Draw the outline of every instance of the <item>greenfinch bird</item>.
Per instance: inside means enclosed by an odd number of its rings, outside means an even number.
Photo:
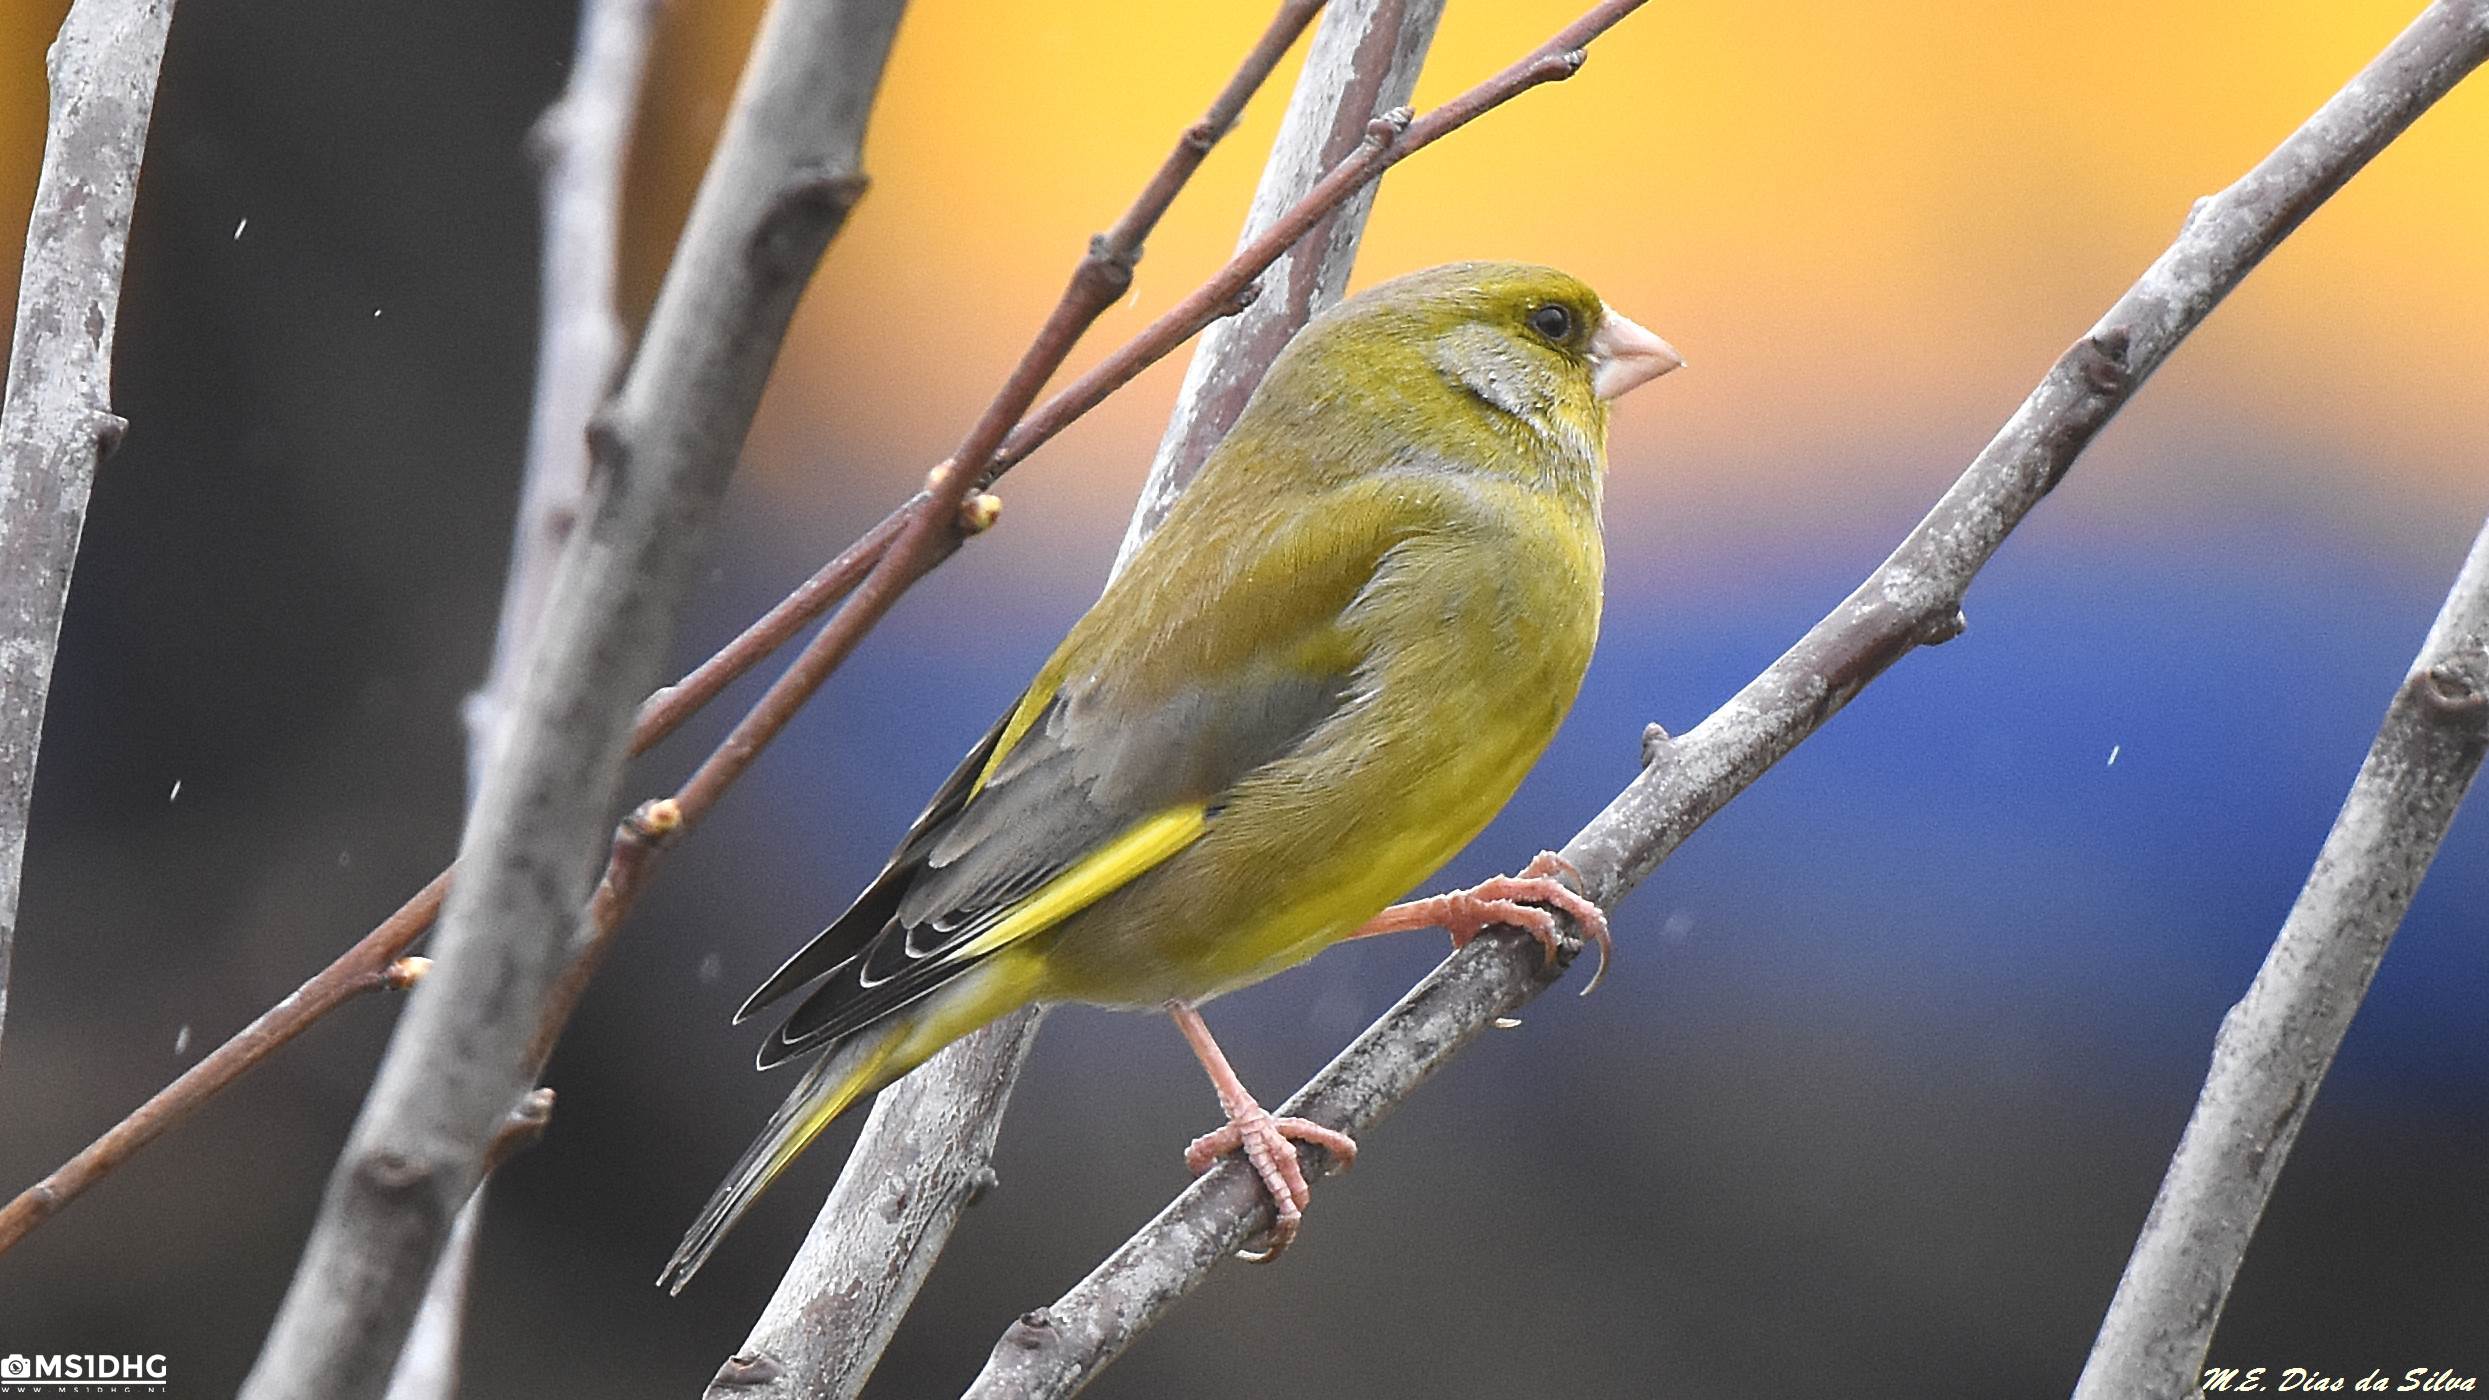
[[[1386,909],[1465,846],[1503,806],[1555,733],[1587,669],[1602,607],[1601,506],[1609,401],[1682,363],[1676,351],[1566,274],[1540,266],[1476,262],[1437,267],[1384,283],[1317,316],[1293,340],[1156,533],[1064,639],[1021,698],[960,763],[855,903],[752,994],[736,1021],[818,982],[759,1050],[760,1067],[819,1056],[696,1220],[659,1282],[678,1290],[767,1185],[836,1117],[969,1031],[1032,1002],[1168,1009],[1212,1079],[1228,1123],[1187,1150],[1194,1169],[1241,1148],[1272,1195],[1277,1221],[1263,1248],[1273,1254],[1294,1235],[1309,1195],[1293,1142],[1317,1141],[1346,1161],[1355,1147],[1342,1133],[1262,1110],[1220,1053],[1196,1007],[1354,936],[1441,925],[1460,943],[1490,923],[1516,923],[1554,947],[1553,907],[1572,913],[1606,949],[1601,912],[1564,883],[1562,861],[1543,855],[1520,875]]]

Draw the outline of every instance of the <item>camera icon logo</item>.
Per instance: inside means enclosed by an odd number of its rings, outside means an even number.
[[[21,1379],[31,1376],[31,1364],[24,1354],[12,1354],[0,1359],[0,1378]]]

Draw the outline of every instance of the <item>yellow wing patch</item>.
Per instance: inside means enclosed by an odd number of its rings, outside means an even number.
[[[1165,810],[1132,826],[1011,907],[994,925],[944,955],[944,962],[955,962],[983,956],[1057,925],[1183,849],[1207,830],[1208,812],[1203,804]]]
[[[1041,672],[1038,682],[1020,698],[969,790],[971,797],[983,790],[995,772],[1018,745],[1039,716],[1044,712],[1054,693],[1054,688],[1047,673]]]

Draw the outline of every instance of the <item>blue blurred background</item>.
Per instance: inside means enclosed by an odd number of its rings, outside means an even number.
[[[2489,501],[2478,408],[2489,373],[2489,92],[2476,79],[2323,211],[2164,371],[1981,577],[1963,640],[1906,661],[1697,836],[1617,913],[1620,960],[1598,997],[1544,999],[1369,1135],[1357,1173],[1318,1190],[1305,1239],[1278,1269],[1228,1269],[1096,1386],[1100,1396],[2024,1396],[2069,1388],[2199,1083],[2214,1030],[2276,930]],[[569,10],[473,3],[335,8],[287,2],[181,11],[133,242],[117,396],[134,429],[98,487],[53,697],[0,1089],[0,1187],[29,1183],[341,948],[446,859],[461,803],[457,701],[481,673],[503,564],[532,354],[533,194],[520,136],[563,79]],[[1602,43],[1579,81],[1528,98],[1391,177],[1358,282],[1457,256],[1522,255],[1569,266],[1687,350],[1693,366],[1627,402],[1615,428],[1609,625],[1576,713],[1522,795],[1442,880],[1483,878],[1562,841],[1632,776],[1643,723],[1690,727],[1849,590],[2206,194],[2265,152],[2409,18],[2409,4],[2133,4],[2061,14],[1952,4],[1650,10]],[[922,799],[1096,593],[1180,369],[1167,364],[1012,478],[1004,525],[914,593],[719,814],[672,858],[554,1063],[555,1126],[494,1188],[465,1394],[687,1395],[738,1343],[838,1167],[845,1127],[777,1190],[683,1299],[647,1286],[686,1220],[783,1090],[725,1021],[746,990],[866,879]],[[894,502],[965,428],[1092,229],[1107,221],[1263,20],[1264,8],[918,3],[868,152],[877,182],[807,305],[679,649],[692,662]],[[2489,1372],[2489,824],[2474,802],[2427,880],[2284,1175],[2213,1352],[2221,1365]],[[274,1309],[393,1012],[377,1000],[345,1010],[0,1260],[0,1350],[163,1350],[181,1395],[230,1392]],[[1216,1107],[1165,1021],[1074,1009],[1052,1019],[1004,1131],[999,1189],[972,1214],[875,1384],[888,1397],[955,1391],[1011,1317],[1055,1296],[1183,1183],[1179,1149]],[[1248,1081],[1281,1096],[1435,962],[1440,941],[1420,936],[1342,949],[1209,1012]],[[633,285],[651,289],[752,23],[741,3],[671,10],[633,200]],[[1280,104],[1266,97],[1170,223],[1098,350],[1180,295],[1229,242]],[[40,148],[41,49],[60,4],[5,5],[0,170],[13,228]],[[1420,98],[1444,96],[1555,29],[1573,5],[1452,6]],[[632,791],[664,791],[731,718],[718,713],[644,761]]]

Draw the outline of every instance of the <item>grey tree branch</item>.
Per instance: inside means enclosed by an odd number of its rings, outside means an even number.
[[[742,1349],[722,1366],[708,1391],[709,1400],[852,1397],[860,1392],[968,1205],[992,1183],[993,1150],[1010,1092],[1029,1052],[1043,1012],[1032,1007],[967,1036],[878,1096],[836,1186]],[[1408,102],[1444,0],[1331,0],[1322,17],[1239,244],[1260,235],[1356,147],[1377,115]],[[1218,325],[1197,350],[1170,427],[1145,486],[1125,553],[1157,523],[1148,502],[1168,503],[1200,463],[1185,425],[1232,393],[1224,427],[1288,337],[1344,287],[1373,197],[1370,190],[1350,201],[1263,276],[1264,293],[1240,316]],[[1259,330],[1238,336],[1228,329],[1247,319]]]
[[[2345,181],[2489,54],[2489,0],[2440,0],[2292,136],[2237,183],[2197,205],[2174,242],[2083,338],[2068,349],[1932,511],[1858,588],[1761,675],[1682,739],[1646,738],[1647,769],[1564,848],[1593,900],[1611,907],[1707,819],[1907,652],[1961,632],[1960,601],[1978,571],[2137,388],[2245,275]],[[1250,1170],[1232,1158],[1205,1174],[1053,1305],[1028,1314],[1008,1329],[967,1394],[973,1400],[1049,1400],[1074,1394],[1245,1241],[1269,1227],[1270,1205]],[[1518,931],[1504,930],[1449,957],[1278,1111],[1361,1134],[1500,1017],[1509,1015],[1560,976]],[[1332,1169],[1323,1152],[1303,1151],[1309,1178]]]
[[[561,551],[587,506],[590,481],[589,422],[597,406],[612,389],[624,345],[615,299],[624,173],[644,77],[658,0],[589,0],[583,7],[571,74],[561,97],[540,118],[529,139],[541,167],[540,321],[534,397],[506,589],[487,678],[466,705],[471,798],[487,769],[494,726],[513,701]]]
[[[416,990],[333,1177],[307,1252],[244,1393],[253,1400],[345,1400],[381,1394],[452,1219],[478,1179],[489,1146],[536,1071],[532,1049],[547,998],[570,958],[604,853],[637,701],[656,682],[682,598],[800,291],[861,191],[860,147],[903,0],[787,0],[772,6],[629,373],[590,429],[597,497],[557,568],[540,629],[470,818],[439,930],[436,970]]]
[[[539,342],[534,400],[505,593],[487,678],[465,705],[470,802],[482,787],[501,720],[509,711],[544,610],[556,563],[588,500],[589,482],[588,424],[597,405],[612,389],[624,342],[615,302],[623,181],[656,15],[656,0],[588,0],[581,8],[576,48],[566,89],[530,135],[542,172]],[[481,1181],[460,1210],[388,1386],[386,1400],[448,1400],[456,1394],[464,1305],[486,1193]]]
[[[2214,1044],[2210,1072],[2077,1385],[2076,1400],[2175,1400],[2196,1393],[2212,1338],[2254,1230],[2312,1102],[2383,957],[2489,748],[2489,525],[2484,526],[2401,686],[2301,892],[2249,989],[2224,1019]]]
[[[4,403],[0,408],[0,1027],[4,1027],[34,779],[57,639],[95,473],[127,427],[110,407],[110,368],[128,236],[173,0],[76,0],[49,53],[50,106],[45,149],[27,233]]]
[[[485,1200],[485,1185],[482,1180],[458,1212],[386,1387],[386,1400],[448,1400],[456,1395],[464,1330],[464,1311]]]
[[[1272,361],[1297,330],[1344,293],[1377,187],[1369,185],[1308,234],[1261,276],[1261,294],[1238,315],[1213,324],[1204,332],[1189,366],[1165,435],[1143,485],[1114,567],[1119,572],[1159,524],[1217,442],[1224,437]],[[1443,0],[1337,0],[1313,44],[1305,74],[1322,76],[1319,83],[1300,77],[1238,240],[1240,250],[1266,231],[1360,143],[1374,114],[1406,104],[1441,15]]]

